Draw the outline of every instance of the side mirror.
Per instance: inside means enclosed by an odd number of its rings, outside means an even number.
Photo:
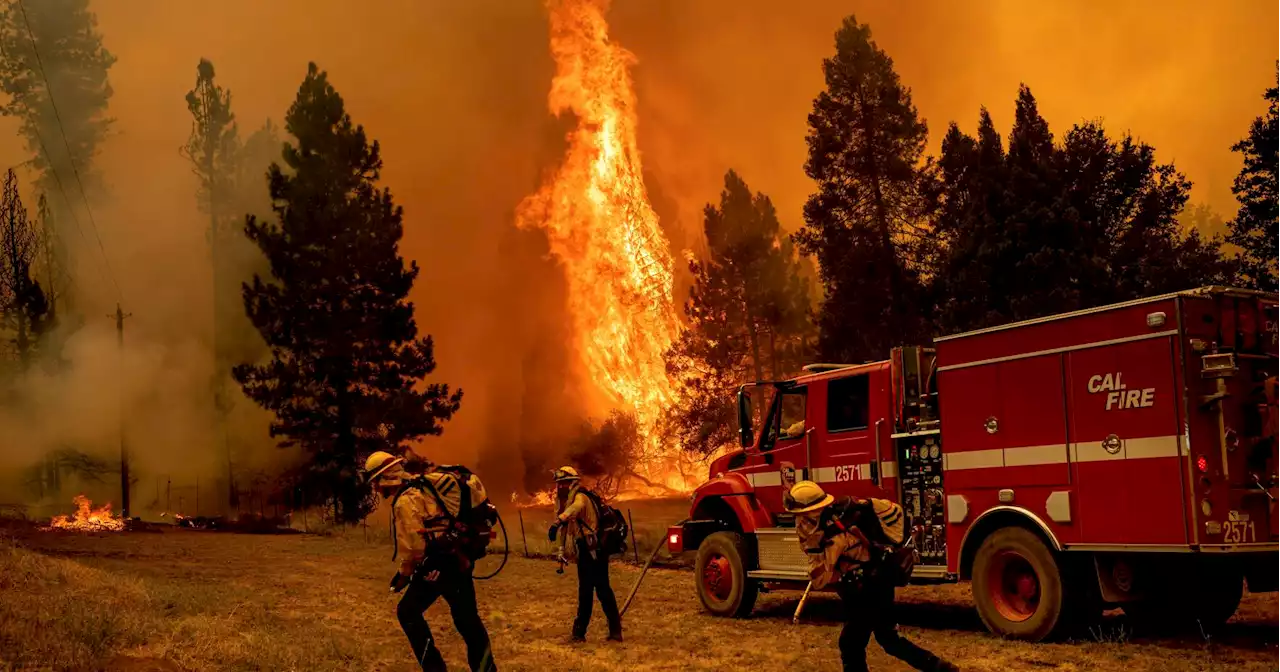
[[[750,404],[750,399],[746,392],[746,388],[743,387],[738,390],[738,397],[737,402],[740,446],[744,448],[750,448],[754,442]]]

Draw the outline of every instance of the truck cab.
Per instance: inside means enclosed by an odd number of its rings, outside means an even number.
[[[668,541],[671,552],[699,549],[696,567],[700,579],[699,594],[707,610],[720,615],[749,614],[759,588],[804,587],[808,580],[807,561],[796,540],[793,518],[783,510],[782,495],[798,480],[815,481],[835,497],[850,496],[910,501],[917,526],[913,537],[921,557],[915,573],[916,579],[948,580],[942,520],[941,456],[937,441],[936,393],[931,391],[935,360],[931,348],[905,347],[893,350],[891,359],[855,365],[817,364],[805,367],[806,374],[787,381],[762,381],[741,386],[736,397],[740,447],[712,462],[709,479],[694,491],[691,521],[669,530]],[[907,455],[899,455],[904,436],[914,439]],[[907,474],[898,473],[902,464],[908,465]]]
[[[910,539],[919,555],[913,582],[973,581],[975,605],[987,628],[1001,635],[1036,641],[1054,635],[1115,605],[1138,617],[1188,616],[1202,624],[1223,623],[1235,610],[1245,586],[1252,592],[1276,592],[1277,534],[1277,294],[1207,287],[938,338],[931,347],[896,347],[886,360],[853,365],[817,364],[795,379],[744,384],[737,392],[738,447],[711,463],[708,480],[694,491],[690,521],[668,530],[670,552],[696,551],[696,587],[704,607],[714,615],[748,616],[760,590],[805,587],[808,565],[782,503],[783,492],[798,480],[814,480],[832,495],[882,498],[900,503],[908,517]]]

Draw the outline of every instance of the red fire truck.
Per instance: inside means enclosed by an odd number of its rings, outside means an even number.
[[[1118,604],[1135,617],[1192,616],[1205,625],[1223,622],[1235,612],[1243,592],[1277,591],[1277,294],[1209,287],[938,338],[932,347],[896,347],[888,360],[855,365],[812,365],[797,379],[742,386],[738,398],[741,448],[713,461],[709,480],[694,491],[690,520],[667,531],[672,554],[696,550],[696,588],[702,603],[714,615],[747,617],[760,590],[804,588],[808,578],[792,520],[783,510],[782,495],[796,480],[813,480],[832,494],[895,499],[911,517],[910,536],[920,556],[913,582],[971,581],[977,610],[991,632],[1037,642]],[[768,397],[766,409],[753,408],[752,399]]]

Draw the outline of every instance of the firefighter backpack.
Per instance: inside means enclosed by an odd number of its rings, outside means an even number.
[[[465,467],[458,465],[438,466],[435,471],[452,477],[439,485],[434,484],[426,477],[422,476],[406,481],[405,486],[419,488],[431,494],[439,507],[450,519],[450,529],[447,535],[463,555],[473,562],[485,557],[491,537],[491,532],[498,519],[498,511],[488,498],[484,487],[478,476]],[[457,515],[451,513],[443,497],[453,486],[460,489]]]
[[[873,498],[869,500],[869,507],[874,514],[875,520],[868,520],[861,515],[866,509],[862,507],[852,507],[838,515],[834,522],[842,530],[855,526],[866,536],[872,547],[872,557],[876,573],[891,581],[896,586],[904,586],[908,584],[918,559],[918,553],[911,538],[906,533],[906,514],[899,505],[891,501]]]
[[[604,502],[596,493],[584,488],[579,491],[587,496],[595,507],[597,514],[597,523],[598,529],[595,531],[599,548],[607,556],[624,554],[627,548],[626,540],[630,529],[620,510]]]

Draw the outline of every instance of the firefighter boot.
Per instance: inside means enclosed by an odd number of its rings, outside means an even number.
[[[623,640],[621,627],[620,625],[615,629],[611,629],[606,641],[622,642]]]

